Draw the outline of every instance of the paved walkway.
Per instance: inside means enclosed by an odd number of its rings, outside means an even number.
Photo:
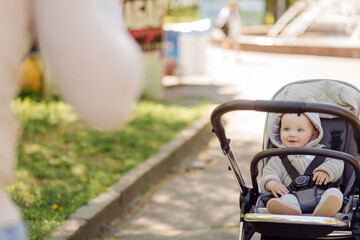
[[[220,239],[236,239],[238,230],[239,214],[238,199],[239,193],[238,188],[230,171],[228,171],[225,156],[220,152],[218,140],[212,137],[207,148],[196,157],[192,168],[188,171],[171,174],[158,185],[154,187],[141,204],[123,221],[117,221],[103,229],[105,233],[101,239],[141,240],[163,240],[170,239],[174,240],[193,239],[203,240]],[[237,156],[240,161],[240,168],[249,169],[248,160],[254,152],[261,148],[261,141],[245,139],[240,138],[232,138],[232,148],[239,150]],[[227,129],[236,135],[236,126],[232,120],[240,120],[239,117],[228,120]],[[249,182],[249,177],[247,173],[244,178]]]
[[[195,157],[193,166],[190,170],[170,175],[148,193],[143,201],[126,219],[115,221],[111,224],[104,226],[98,239],[149,240],[217,239],[237,239],[239,216],[238,198],[239,192],[231,172],[227,170],[226,160],[219,148],[219,144],[215,136],[210,142],[208,148]],[[173,90],[170,101],[175,101],[177,97],[186,96],[195,102],[196,94],[200,94],[202,98],[213,98],[215,102],[235,98],[258,99],[270,99],[275,92],[285,84],[297,80],[304,79],[327,78],[343,80],[360,87],[360,59],[350,59],[294,55],[267,54],[247,52],[242,52],[238,62],[234,52],[210,47],[207,51],[207,77],[200,76],[195,78],[168,79],[171,84],[181,83],[181,86],[175,85],[169,89]],[[243,112],[226,114],[226,134],[232,140],[231,145],[235,153],[245,177],[245,181],[249,184],[249,161],[253,154],[261,150],[262,135],[265,117],[263,113]],[[188,99],[187,105],[192,103]]]

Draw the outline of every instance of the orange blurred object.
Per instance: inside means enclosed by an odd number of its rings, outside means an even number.
[[[22,90],[29,90],[35,92],[39,92],[42,88],[42,73],[39,66],[40,56],[34,56],[26,59],[22,64],[20,68],[20,74],[22,85]]]

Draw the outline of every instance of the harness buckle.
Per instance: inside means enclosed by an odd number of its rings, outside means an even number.
[[[298,188],[309,186],[309,184],[311,181],[311,176],[307,175],[301,175],[297,177],[293,180],[293,183],[297,189]]]

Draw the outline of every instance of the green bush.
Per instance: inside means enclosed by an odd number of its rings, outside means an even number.
[[[201,18],[198,7],[196,4],[186,6],[178,3],[174,6],[172,6],[171,1],[168,1],[168,4],[167,13],[164,19],[164,23],[174,23],[191,22],[196,21],[201,19]]]
[[[26,98],[14,101],[13,108],[23,125],[23,133],[18,149],[18,161],[16,173],[16,182],[9,190],[15,202],[19,205],[23,212],[25,221],[30,231],[31,239],[42,239],[61,224],[66,218],[78,208],[103,191],[109,186],[120,179],[122,175],[157,152],[163,145],[175,137],[182,130],[187,127],[196,119],[203,115],[209,108],[208,104],[192,107],[184,107],[151,102],[143,100],[134,107],[131,119],[127,125],[112,132],[99,131],[83,124],[78,118],[74,110],[67,104],[61,101],[39,102]]]

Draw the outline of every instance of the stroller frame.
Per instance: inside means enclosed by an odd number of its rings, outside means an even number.
[[[360,150],[360,121],[353,113],[342,107],[333,104],[303,102],[285,101],[233,100],[222,104],[215,108],[211,115],[211,122],[213,127],[213,131],[219,140],[221,149],[227,158],[231,170],[240,189],[240,206],[241,210],[240,214],[239,239],[249,240],[256,231],[262,234],[262,239],[271,239],[272,237],[288,239],[290,238],[313,239],[317,238],[326,239],[347,239],[352,238],[358,240],[360,239],[360,210],[359,205],[360,183],[360,168],[358,160],[358,154]],[[295,154],[305,155],[318,155],[338,159],[348,163],[352,166],[355,174],[355,178],[351,190],[352,194],[350,199],[351,207],[348,214],[339,219],[335,217],[326,217],[279,215],[269,214],[250,213],[260,196],[257,180],[258,173],[258,162],[272,156],[291,155]],[[297,113],[314,112],[328,114],[344,119],[351,125],[357,150],[356,156],[343,152],[327,149],[320,149],[299,147],[285,148],[274,148],[261,151],[252,158],[250,166],[252,188],[246,186],[238,164],[232,151],[230,145],[230,140],[226,136],[224,128],[221,121],[221,117],[226,113],[233,111],[255,111],[273,113]],[[273,235],[272,227],[279,224],[288,230],[285,236]]]

